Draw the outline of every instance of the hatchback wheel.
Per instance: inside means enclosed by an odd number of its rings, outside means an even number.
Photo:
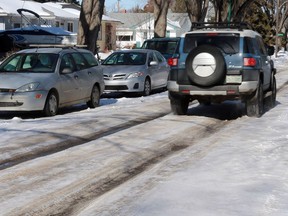
[[[87,103],[87,106],[90,108],[95,108],[99,106],[100,102],[100,92],[98,87],[94,85],[92,89],[90,99]]]
[[[50,93],[49,93],[48,97],[47,97],[44,109],[44,112],[45,116],[55,116],[57,114],[58,110],[58,98],[56,94],[57,93],[52,92]]]

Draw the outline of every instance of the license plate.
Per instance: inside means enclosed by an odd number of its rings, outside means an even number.
[[[227,75],[226,78],[226,83],[241,83],[242,81],[242,76],[240,75]]]

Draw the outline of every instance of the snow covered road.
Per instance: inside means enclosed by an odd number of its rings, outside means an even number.
[[[212,105],[212,109],[195,105],[189,111],[187,116],[164,115],[170,111],[166,92],[145,98],[123,98],[112,104],[113,100],[102,99],[103,105],[99,109],[68,113],[50,118],[22,119],[18,117],[0,120],[1,143],[0,141],[1,160],[14,157],[32,152],[37,155],[10,167],[0,170],[0,215],[101,215],[192,215],[200,216],[215,215],[283,215],[288,209],[286,202],[288,197],[287,150],[287,122],[288,88],[282,88],[277,99],[278,105],[258,119],[245,117],[240,103],[230,102],[219,105]],[[80,144],[52,154],[44,155],[37,150],[66,141],[83,139]],[[108,128],[124,124],[129,121],[138,123],[126,129],[107,134],[94,140],[88,137]],[[288,80],[288,70],[281,70],[277,75],[278,87],[283,86]]]

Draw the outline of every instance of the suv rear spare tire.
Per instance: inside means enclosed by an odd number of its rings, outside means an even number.
[[[225,70],[225,60],[220,50],[216,47],[209,45],[203,45],[193,49],[188,55],[186,61],[186,71],[189,78],[191,82],[197,85],[202,86],[211,86],[221,82],[224,80]]]

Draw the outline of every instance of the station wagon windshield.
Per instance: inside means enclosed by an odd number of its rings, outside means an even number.
[[[102,64],[105,65],[144,65],[146,62],[147,55],[144,53],[132,53],[134,52],[124,53],[120,52],[118,53],[114,53],[109,56]]]
[[[26,72],[33,73],[53,73],[55,70],[56,65],[58,57],[58,55],[57,54],[45,53],[28,53],[24,54],[19,54],[13,55],[7,59],[1,64],[0,68],[0,72],[19,72],[28,73]]]

